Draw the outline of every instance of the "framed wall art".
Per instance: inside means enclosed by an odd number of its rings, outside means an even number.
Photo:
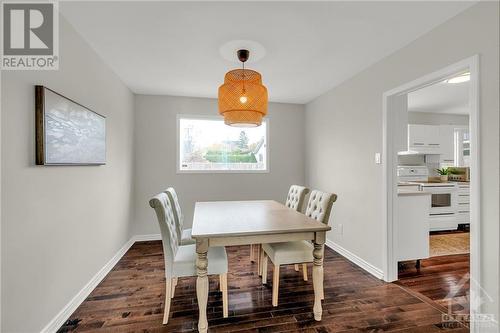
[[[106,163],[106,118],[84,106],[46,87],[35,85],[36,161],[36,165],[102,165]]]

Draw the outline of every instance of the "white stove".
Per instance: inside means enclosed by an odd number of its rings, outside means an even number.
[[[457,229],[458,225],[457,221],[458,205],[458,195],[456,183],[440,183],[428,181],[429,173],[427,166],[398,166],[397,173],[399,185],[419,185],[419,190],[431,193],[430,224],[430,231]]]
[[[402,183],[415,182],[424,182],[428,181],[429,172],[427,166],[398,166],[397,170],[398,182]]]

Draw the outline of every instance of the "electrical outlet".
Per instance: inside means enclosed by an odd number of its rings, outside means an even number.
[[[377,164],[381,164],[381,153],[375,153],[375,163]]]

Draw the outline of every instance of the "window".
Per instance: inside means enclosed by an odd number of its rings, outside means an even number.
[[[261,126],[250,128],[233,127],[225,125],[221,117],[198,117],[178,116],[178,171],[183,172],[267,172],[267,122],[263,121]]]

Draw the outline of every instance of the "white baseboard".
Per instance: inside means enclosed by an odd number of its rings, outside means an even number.
[[[74,296],[57,315],[41,330],[41,333],[52,333],[57,331],[67,320],[71,315],[80,305],[97,286],[112,269],[135,242],[144,241],[161,240],[161,234],[147,234],[145,235],[137,235],[128,240],[125,244],[92,278],[78,293],[75,297]]]
[[[327,246],[340,254],[361,268],[374,276],[379,279],[383,279],[383,271],[376,267],[339,245],[328,239],[326,241],[326,246]]]
[[[67,320],[71,315],[97,286],[112,269],[135,242],[144,241],[161,240],[161,234],[146,234],[133,236],[92,278],[78,293],[71,301],[67,303],[64,307],[41,331],[41,333],[55,333]],[[369,263],[332,241],[327,239],[326,245],[369,273],[379,279],[383,279],[383,271]],[[478,332],[498,332],[498,323],[494,322],[492,327],[486,327],[478,328]]]
[[[134,235],[105,265],[100,271],[95,274],[92,278],[78,293],[71,301],[67,303],[64,307],[41,331],[41,333],[54,333],[65,323],[70,316],[80,305],[97,286],[112,269],[135,242],[144,241],[161,240],[161,235],[159,234]],[[357,265],[379,279],[383,278],[383,272],[379,269],[350,252],[339,245],[327,239],[326,245],[331,248]]]
[[[161,240],[161,234],[147,234],[143,235],[137,235],[133,237],[134,242],[142,241],[146,241]]]
[[[97,286],[112,269],[135,242],[138,235],[128,240],[125,244],[91,279],[64,307],[41,331],[41,333],[55,333],[68,319],[71,315],[80,305]]]

